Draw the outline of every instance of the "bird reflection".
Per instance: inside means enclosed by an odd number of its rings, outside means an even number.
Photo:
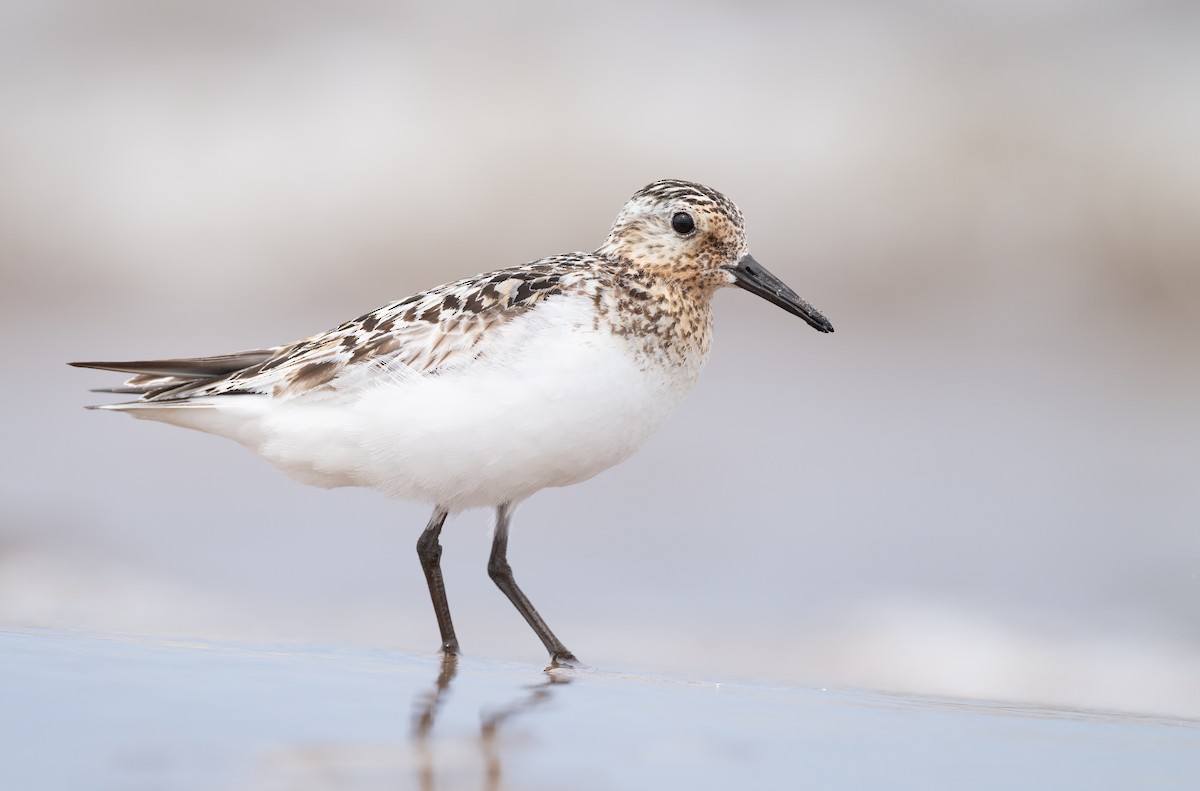
[[[502,752],[499,736],[505,724],[517,716],[542,706],[553,698],[553,688],[571,683],[572,677],[554,668],[546,668],[544,680],[528,687],[524,692],[503,706],[482,712],[478,745],[484,766],[483,789],[487,791],[498,791],[502,786]],[[451,685],[458,672],[458,660],[456,656],[447,654],[441,658],[438,675],[432,688],[418,694],[414,701],[412,724],[412,738],[417,758],[418,778],[422,791],[434,791],[436,784],[435,758],[430,736],[440,711],[448,697]]]
[[[443,654],[434,688],[416,697],[412,732],[415,743],[421,744],[426,741],[435,722],[437,713],[445,699],[452,681],[458,673],[458,657],[453,654]]]
[[[528,688],[528,692],[514,700],[507,705],[482,716],[480,739],[480,747],[484,761],[485,771],[485,779],[484,790],[495,791],[501,787],[502,770],[500,746],[498,740],[498,734],[502,726],[514,717],[543,705],[552,698],[552,688],[556,686],[564,686],[572,681],[571,676],[548,669],[545,672],[545,680]]]

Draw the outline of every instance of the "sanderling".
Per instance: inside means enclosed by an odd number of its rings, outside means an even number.
[[[433,515],[417,543],[446,654],[459,652],[440,567],[440,532],[448,515],[473,507],[496,507],[497,521],[487,572],[543,641],[554,666],[577,662],[516,584],[506,554],[513,507],[540,489],[579,483],[624,460],[662,424],[694,384],[710,349],[712,296],[720,287],[739,286],[798,316],[823,333],[833,329],[827,319],[748,254],[742,212],[711,187],[665,179],[638,191],[621,210],[603,244],[595,252],[560,255],[450,283],[387,305],[324,333],[290,344],[211,357],[127,362],[79,362],[72,365],[134,374],[113,392],[140,395],[137,401],[97,407],[221,435],[244,444],[297,480],[325,487],[363,486],[434,505]]]

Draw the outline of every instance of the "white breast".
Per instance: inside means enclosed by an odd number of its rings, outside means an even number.
[[[192,426],[238,439],[296,478],[323,486],[365,485],[401,498],[437,503],[454,510],[521,500],[541,488],[578,483],[624,460],[663,423],[695,381],[704,360],[700,353],[668,367],[640,356],[631,345],[597,322],[591,298],[567,295],[544,303],[492,331],[478,360],[465,367],[422,376],[406,368],[372,369],[368,378],[334,396],[281,402],[241,397],[226,400],[225,419]]]

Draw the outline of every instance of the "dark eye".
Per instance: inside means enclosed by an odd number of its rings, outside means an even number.
[[[695,230],[695,224],[691,214],[680,212],[673,215],[671,223],[674,231],[681,235],[686,235]]]

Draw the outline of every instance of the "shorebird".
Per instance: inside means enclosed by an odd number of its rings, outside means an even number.
[[[516,583],[506,556],[512,508],[539,490],[582,482],[628,458],[667,418],[696,381],[710,349],[713,293],[726,286],[738,286],[796,315],[821,332],[832,332],[830,321],[748,254],[742,213],[729,199],[711,188],[685,181],[661,180],[642,188],[625,204],[598,250],[555,256],[449,283],[389,304],[327,332],[290,344],[209,357],[123,362],[77,362],[70,365],[134,374],[122,386],[103,391],[138,395],[135,401],[94,407],[216,434],[238,441],[299,481],[324,487],[361,486],[435,506],[417,546],[447,657],[459,652],[440,566],[440,533],[448,515],[473,507],[495,507],[496,525],[487,572],[540,638],[554,666],[577,664],[576,656],[556,637]]]

